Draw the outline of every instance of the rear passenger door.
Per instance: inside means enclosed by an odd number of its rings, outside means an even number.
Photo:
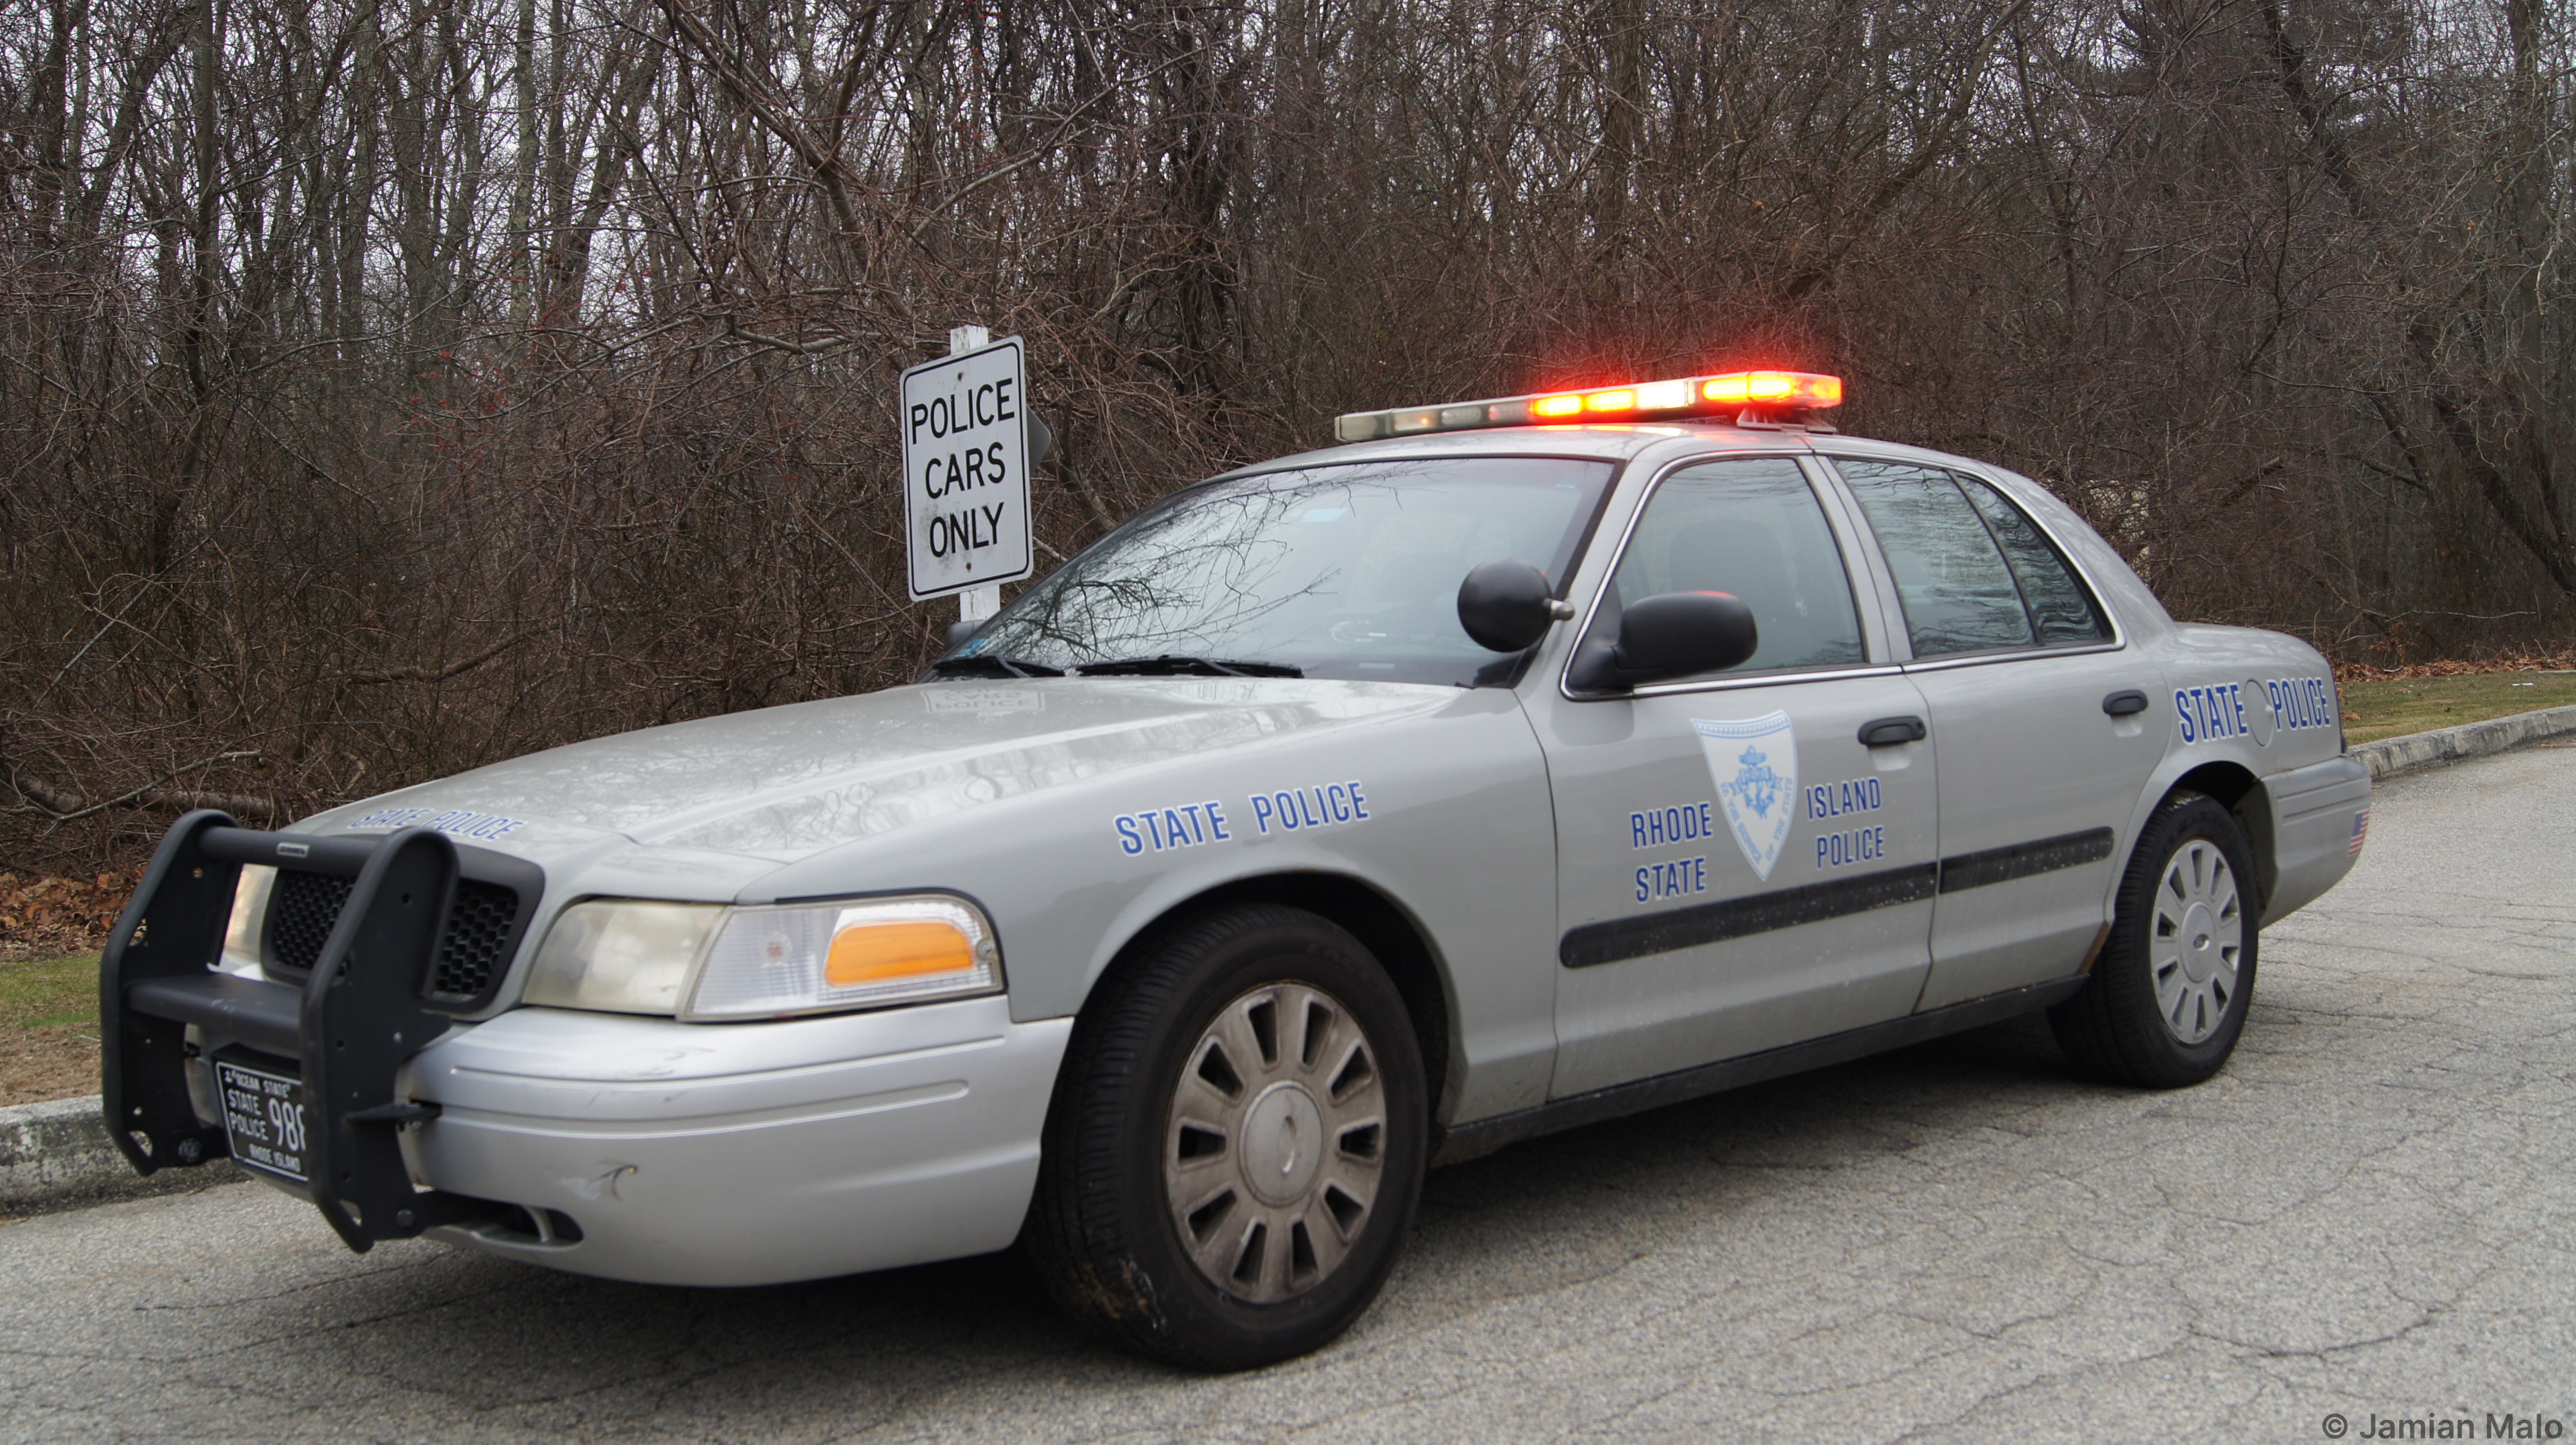
[[[1646,500],[1586,626],[1586,639],[1614,637],[1623,606],[1659,593],[1713,589],[1741,597],[1755,613],[1761,649],[1736,669],[1610,695],[1581,696],[1550,675],[1523,692],[1547,756],[1558,830],[1560,918],[1556,1098],[1901,1017],[1917,999],[1928,965],[1938,806],[1930,750],[1899,726],[1876,748],[1860,741],[1866,723],[1922,717],[1921,696],[1884,653],[1885,636],[1864,628],[1845,562],[1860,538],[1840,500],[1794,457],[1696,462],[1665,475]]]
[[[1929,1009],[2074,975],[2086,965],[2105,928],[2113,876],[2135,805],[2164,748],[2164,730],[2144,725],[2151,712],[2113,713],[2108,705],[2118,693],[2161,694],[2161,672],[2123,641],[2093,591],[2031,516],[1990,483],[1967,472],[1893,461],[1838,458],[1834,460],[1892,575],[1911,659],[1904,670],[1929,707],[1930,746],[1939,763],[1941,869],[1932,936],[1932,967],[1919,1007]]]

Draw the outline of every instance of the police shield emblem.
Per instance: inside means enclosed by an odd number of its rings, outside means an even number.
[[[1736,841],[1759,878],[1766,882],[1783,850],[1793,825],[1797,791],[1797,763],[1794,733],[1789,715],[1783,710],[1757,719],[1736,721],[1693,719],[1723,808]]]

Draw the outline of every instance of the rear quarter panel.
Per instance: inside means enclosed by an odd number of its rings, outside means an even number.
[[[2168,686],[2151,701],[2148,718],[2160,720],[2168,734],[2167,755],[2140,799],[2136,823],[2142,824],[2170,791],[2211,766],[2242,771],[2259,789],[2241,809],[2251,815],[2250,841],[2262,854],[2266,924],[2316,899],[2349,871],[2355,814],[2367,809],[2368,776],[2358,763],[2344,755],[2330,665],[2314,648],[2286,635],[2248,628],[2184,626],[2175,628],[2161,649]]]

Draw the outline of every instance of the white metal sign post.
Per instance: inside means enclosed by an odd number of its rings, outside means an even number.
[[[952,355],[905,371],[900,379],[909,594],[914,601],[961,593],[961,616],[974,621],[998,609],[998,584],[1031,575],[1033,567],[1029,474],[1033,466],[1023,346],[1016,336],[993,342],[982,327],[961,327],[951,332]]]

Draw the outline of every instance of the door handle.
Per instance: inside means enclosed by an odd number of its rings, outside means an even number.
[[[1922,740],[1928,735],[1924,720],[1915,716],[1899,716],[1872,720],[1861,725],[1858,731],[1858,740],[1867,747],[1875,748]]]
[[[2132,689],[2112,692],[2103,699],[2102,708],[2105,714],[2114,717],[2125,717],[2145,711],[2149,705],[2148,697],[2144,692]]]

